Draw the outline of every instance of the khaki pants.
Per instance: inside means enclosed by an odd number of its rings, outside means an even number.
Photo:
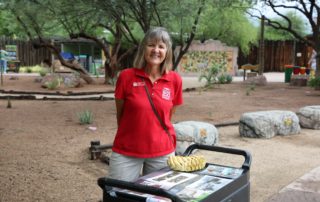
[[[174,155],[174,152],[170,154],[164,156],[153,158],[139,158],[131,157],[119,154],[115,152],[112,152],[110,159],[109,175],[107,176],[110,178],[122,180],[127,181],[135,181],[138,177],[139,179],[140,174],[145,175],[158,170],[167,166],[167,160],[169,156]]]

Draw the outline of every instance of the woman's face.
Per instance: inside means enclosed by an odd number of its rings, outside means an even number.
[[[145,54],[145,59],[148,66],[159,66],[159,68],[161,64],[164,60],[166,56],[167,48],[166,44],[164,42],[160,41],[151,41],[147,43]]]

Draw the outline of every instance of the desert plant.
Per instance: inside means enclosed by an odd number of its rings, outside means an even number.
[[[253,92],[255,89],[255,84],[251,84],[247,86],[246,89],[246,95],[249,96],[252,90]]]
[[[26,73],[32,73],[32,68],[26,68]]]
[[[232,82],[232,76],[230,74],[226,73],[223,73],[219,75],[217,79],[219,84],[228,84]]]
[[[213,85],[215,83],[216,83],[218,72],[219,74],[220,65],[218,64],[213,64],[213,65],[202,73],[199,77],[199,81],[202,81],[202,79],[205,79],[206,81],[205,87],[209,87]]]
[[[40,71],[39,69],[39,73],[41,77],[47,76],[45,75],[49,72],[45,69],[43,67]]]
[[[231,83],[233,79],[232,75],[228,74],[226,76],[226,83],[229,84]]]
[[[34,65],[36,66],[23,66],[19,68],[19,72],[26,73],[40,73],[40,70],[41,72],[44,68],[43,67],[39,65]]]
[[[226,75],[224,74],[220,74],[217,79],[219,84],[225,84],[226,82]]]
[[[314,77],[316,76],[312,77],[308,80],[308,86],[312,87],[316,89],[320,89],[320,77]]]
[[[60,87],[61,83],[61,78],[57,77],[56,77],[51,80],[46,82],[45,85],[48,89],[53,90],[59,87]]]
[[[93,121],[93,113],[91,111],[87,110],[84,111],[79,113],[78,115],[80,124],[91,124]]]

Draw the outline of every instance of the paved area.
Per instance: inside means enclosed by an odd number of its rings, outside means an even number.
[[[282,189],[279,193],[271,197],[267,202],[319,202],[320,200],[320,167],[317,167],[304,175],[287,186]]]
[[[183,89],[195,87],[204,86],[205,82],[205,80],[202,80],[200,83],[197,76],[183,76]],[[283,72],[271,72],[267,73],[264,73],[265,78],[266,76],[267,82],[284,82],[284,76],[285,76]],[[233,82],[243,82],[243,76],[234,76],[233,78]]]

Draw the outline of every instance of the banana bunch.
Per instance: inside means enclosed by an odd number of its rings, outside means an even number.
[[[168,166],[173,170],[179,171],[183,171],[188,172],[193,171],[200,170],[204,168],[206,164],[206,161],[204,157],[202,156],[198,156],[195,155],[191,156],[170,156],[167,161]]]

